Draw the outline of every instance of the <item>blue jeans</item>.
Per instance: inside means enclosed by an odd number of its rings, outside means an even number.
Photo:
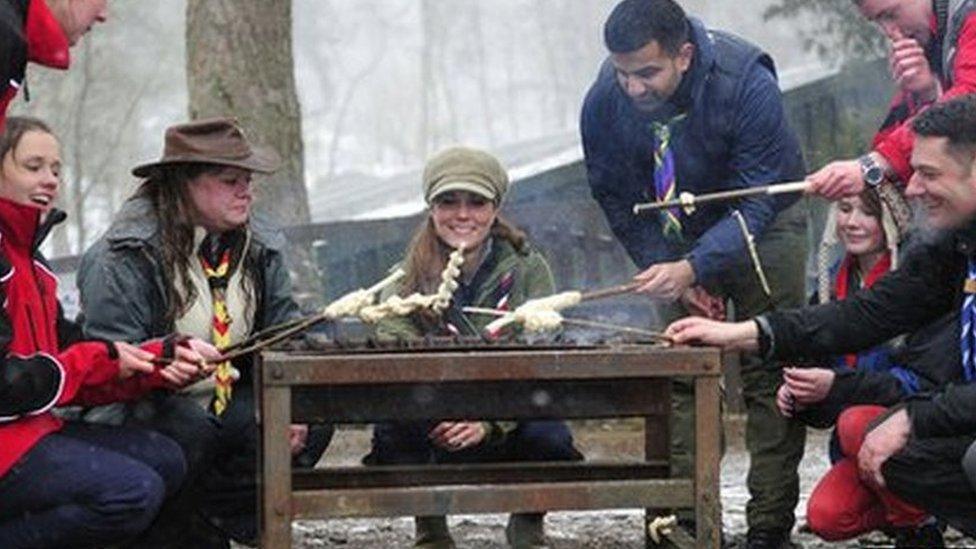
[[[98,547],[123,542],[134,537],[151,524],[165,498],[179,488],[185,473],[185,462],[179,446],[169,438],[152,431],[69,422],[61,431],[44,437],[0,479],[0,547],[7,549],[34,548],[77,548]]]
[[[382,423],[374,426],[371,454],[363,460],[369,464],[380,465],[430,463],[482,463],[516,461],[578,461],[584,457],[574,448],[572,434],[565,422],[557,420],[520,421],[515,429],[500,444],[482,444],[458,451],[451,452],[440,448],[430,442],[427,435],[437,422],[410,422]]]

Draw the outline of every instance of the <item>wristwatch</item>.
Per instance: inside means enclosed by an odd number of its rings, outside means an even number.
[[[870,154],[865,154],[857,159],[861,169],[863,179],[866,185],[873,188],[881,184],[885,179],[885,174],[884,170],[874,159]]]

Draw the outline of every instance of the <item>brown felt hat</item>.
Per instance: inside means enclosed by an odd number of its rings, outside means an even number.
[[[452,191],[468,191],[482,196],[498,204],[502,201],[509,184],[509,178],[505,170],[495,157],[483,151],[465,147],[453,147],[440,152],[430,159],[425,166],[423,177],[423,187],[425,199],[429,205],[438,195]]]
[[[204,163],[235,167],[261,173],[273,173],[281,161],[274,151],[256,146],[250,143],[236,120],[232,118],[211,118],[172,126],[166,129],[162,159],[135,167],[131,172],[138,177],[148,177],[154,169],[168,165],[184,163]]]

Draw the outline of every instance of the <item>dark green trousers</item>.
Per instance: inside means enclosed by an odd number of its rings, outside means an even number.
[[[747,412],[746,445],[751,460],[747,481],[750,497],[746,512],[749,529],[778,529],[792,526],[799,493],[798,464],[802,457],[805,440],[805,425],[780,415],[775,404],[775,394],[782,378],[779,364],[763,362],[755,353],[743,353],[741,360],[742,390]],[[766,296],[751,262],[746,261],[732,269],[719,285],[708,289],[715,294],[725,296],[733,304],[736,320],[745,320],[774,308],[789,308],[801,306],[806,302],[804,282],[807,253],[806,218],[806,203],[802,200],[781,214],[759,242],[757,247],[772,295]],[[694,413],[693,390],[690,380],[678,379],[672,385],[671,466],[673,476],[691,476],[693,469],[694,437]],[[688,314],[679,303],[659,307],[659,315],[664,325]]]

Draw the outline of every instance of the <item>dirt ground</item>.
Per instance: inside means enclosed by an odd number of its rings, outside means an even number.
[[[556,512],[546,515],[546,529],[550,547],[554,549],[610,549],[643,547],[642,512],[638,510],[608,510],[591,512]],[[402,517],[393,519],[357,519],[296,522],[293,527],[295,547],[304,549],[319,548],[371,549],[378,547],[395,548],[412,546],[413,519]],[[726,545],[733,548],[743,546],[745,533],[745,507],[748,497],[745,482],[748,460],[741,435],[742,419],[732,419],[726,422],[727,448],[722,463],[722,481],[723,527]],[[579,448],[591,459],[626,459],[638,457],[641,443],[640,424],[634,421],[572,423]],[[886,537],[878,534],[850,543],[829,544],[803,531],[805,499],[815,483],[828,467],[826,432],[810,430],[801,468],[801,500],[796,510],[798,528],[794,530],[794,540],[799,546],[809,548],[832,547],[889,547]],[[505,515],[454,515],[448,520],[458,547],[478,549],[506,548],[504,537]],[[357,428],[339,430],[322,463],[353,465],[368,450],[369,430]],[[946,539],[951,547],[976,547],[976,543],[950,532]]]

